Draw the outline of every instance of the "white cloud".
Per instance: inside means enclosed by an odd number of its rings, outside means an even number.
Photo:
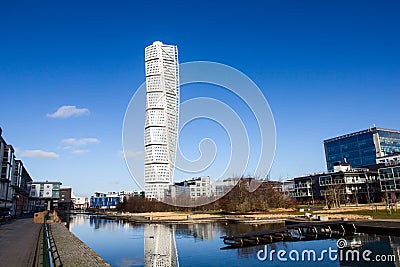
[[[100,141],[96,138],[83,138],[79,139],[73,138],[66,138],[68,139],[64,139],[60,142],[64,145],[69,148],[74,147],[80,146],[84,146],[88,144],[90,144],[99,143]]]
[[[59,158],[59,155],[54,152],[49,152],[41,150],[24,150],[22,151],[18,151],[18,156],[22,157],[31,158]]]
[[[79,155],[84,154],[89,152],[89,150],[76,149],[78,150],[74,150],[70,153],[77,155]]]
[[[85,108],[78,108],[75,106],[61,106],[61,107],[57,109],[57,111],[51,114],[47,114],[47,117],[54,118],[63,118],[76,117],[80,116],[87,115],[90,113],[89,109]]]
[[[143,151],[126,150],[124,151],[120,151],[118,152],[119,156],[123,158],[124,156],[124,152],[125,152],[125,157],[128,158],[142,158],[143,156]]]
[[[61,147],[58,147],[67,150],[71,153],[75,155],[79,155],[84,154],[89,152],[89,150],[83,148],[90,144],[95,144],[100,143],[100,140],[96,138],[81,138],[79,139],[75,138],[67,138],[61,140]]]

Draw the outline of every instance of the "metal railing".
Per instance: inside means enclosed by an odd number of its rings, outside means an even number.
[[[47,221],[49,219],[49,215],[47,214],[44,218],[43,228],[42,253],[42,265],[40,266],[47,267],[55,267],[53,266],[61,267],[63,266],[55,240],[51,229],[51,225],[48,224]]]
[[[48,215],[46,215],[45,217],[44,215],[43,232],[43,238],[42,242],[43,246],[43,257],[42,259],[43,267],[54,267],[53,251],[52,250],[50,239],[49,227],[47,223]]]

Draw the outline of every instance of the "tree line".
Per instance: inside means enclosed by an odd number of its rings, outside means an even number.
[[[267,211],[274,208],[288,208],[292,204],[289,197],[285,195],[278,189],[277,182],[262,180],[257,180],[253,178],[240,178],[234,187],[224,196],[208,204],[194,207],[181,207],[168,204],[152,199],[148,199],[144,197],[131,197],[125,200],[116,206],[118,211],[137,213],[144,212],[171,211],[209,211],[232,212],[246,212]]]

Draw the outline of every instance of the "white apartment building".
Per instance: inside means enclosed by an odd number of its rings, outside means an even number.
[[[193,184],[189,185],[190,191],[190,196],[192,199],[196,199],[202,197],[210,197],[211,195],[211,178],[208,176],[202,176],[204,177],[193,178],[194,182]]]
[[[177,46],[170,45],[166,45],[159,41],[157,41],[145,48],[146,92],[146,112],[144,149],[145,153],[144,171],[145,193],[146,197],[161,200],[164,196],[164,192],[173,182],[174,167],[176,155],[176,148],[179,113],[179,79],[178,56]]]
[[[185,198],[193,200],[206,197],[211,197],[212,193],[212,179],[208,176],[204,176],[200,177],[196,177],[189,180],[174,183],[174,185],[170,185],[168,189],[165,192],[165,196],[173,199],[178,198]]]
[[[58,205],[60,197],[60,192],[61,182],[54,182],[46,181],[44,182],[31,182],[29,185],[30,191],[29,195],[29,199],[31,207],[35,210],[43,210],[48,208],[52,209],[59,206]]]
[[[89,201],[87,197],[79,197],[75,196],[71,198],[74,206],[74,209],[84,210],[85,209],[88,207],[89,207]]]

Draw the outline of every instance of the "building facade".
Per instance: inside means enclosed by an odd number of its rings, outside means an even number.
[[[202,197],[210,197],[211,195],[211,178],[208,176],[204,176],[202,177],[194,178],[194,183],[189,186],[190,190],[190,197],[194,199]]]
[[[376,164],[378,158],[392,155],[400,153],[400,131],[396,130],[392,130],[373,127],[366,130],[360,131],[329,139],[324,141],[326,161],[328,171],[333,171],[334,164],[338,162],[348,162],[355,168],[372,166]]]
[[[60,210],[64,210],[68,211],[72,209],[73,209],[72,192],[72,188],[70,187],[61,187],[60,189],[58,205],[58,209]]]
[[[91,196],[90,201],[90,207],[98,209],[115,209],[116,207],[121,201],[119,194],[115,192],[103,193],[99,192],[95,192],[94,196]]]
[[[126,200],[131,199],[129,198],[140,197],[144,197],[145,195],[144,191],[132,190],[134,191],[122,191],[118,192],[118,194],[120,198],[120,202],[124,202]]]
[[[188,199],[195,200],[197,199],[211,197],[212,193],[212,179],[208,176],[203,176],[201,177],[196,177],[192,179],[174,183],[174,185],[170,185],[168,189],[165,192],[165,196],[170,197],[173,199],[176,198],[181,199],[186,197]]]
[[[377,161],[376,163],[381,166],[387,166],[400,165],[400,153],[398,154],[389,156],[379,157],[378,156]]]
[[[58,204],[60,196],[60,192],[61,182],[54,182],[47,181],[43,182],[33,182],[29,185],[30,191],[30,205],[34,211],[40,211],[49,209],[54,210],[52,209],[58,208]]]
[[[76,196],[72,198],[73,205],[73,209],[78,210],[86,210],[89,206],[90,204],[88,198],[84,197],[76,197]]]
[[[295,178],[285,181],[283,189],[284,193],[297,202],[311,204],[320,203],[324,203],[332,205],[368,203],[379,202],[382,196],[380,188],[380,183],[378,171],[372,171],[366,168],[352,168],[350,164],[345,163],[343,164],[335,164],[333,172],[314,174]]]
[[[1,165],[0,174],[0,211],[8,212],[12,216],[20,216],[31,211],[29,208],[29,183],[33,181],[21,160],[16,159],[14,148],[5,141],[2,136],[2,130],[0,127],[0,167]]]
[[[378,171],[379,172],[380,184],[381,190],[384,195],[385,198],[396,201],[400,198],[400,164],[392,164],[388,163],[385,167],[380,168]]]
[[[11,210],[12,206],[14,191],[11,185],[11,181],[15,178],[14,176],[15,166],[16,162],[15,161],[14,148],[10,145],[6,143],[2,138],[1,141],[1,156],[2,160],[1,165],[0,188],[0,208],[6,210]]]
[[[158,41],[145,48],[146,95],[145,145],[144,149],[145,153],[144,172],[145,191],[146,197],[161,200],[164,196],[164,192],[173,182],[174,168],[176,153],[176,148],[179,112],[179,79],[178,56],[177,47],[172,45],[166,45]]]
[[[32,179],[27,171],[24,166],[21,160],[15,160],[15,166],[13,178],[10,185],[11,185],[13,192],[13,205],[12,212],[13,210],[13,215],[18,216],[22,215],[30,212],[29,205],[29,185],[32,181]]]

